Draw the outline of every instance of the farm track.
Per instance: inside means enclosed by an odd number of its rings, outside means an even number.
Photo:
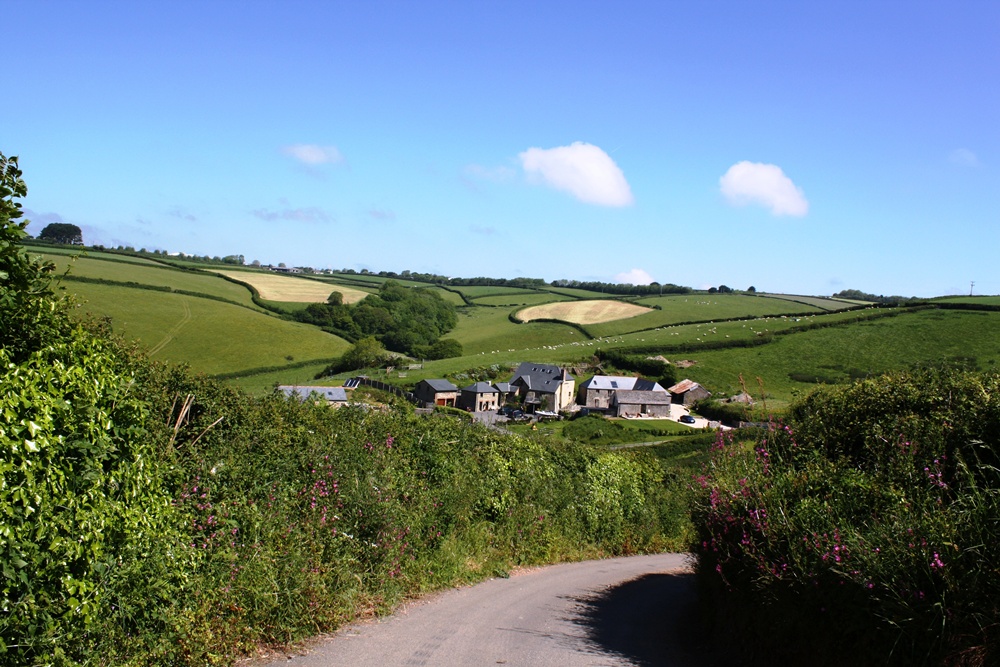
[[[173,341],[175,337],[192,318],[190,306],[186,298],[182,301],[184,312],[179,322],[169,329],[164,337],[155,346],[150,349],[148,353],[151,358]]]

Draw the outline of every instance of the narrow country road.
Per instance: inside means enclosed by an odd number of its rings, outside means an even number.
[[[697,631],[694,584],[684,554],[661,554],[556,565],[518,573],[507,579],[493,579],[471,587],[448,591],[410,604],[389,618],[350,625],[333,635],[313,642],[309,647],[266,664],[289,667],[465,665],[553,666],[701,666],[715,664],[705,651]]]

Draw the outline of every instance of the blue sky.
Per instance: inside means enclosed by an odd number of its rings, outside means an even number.
[[[669,283],[825,295],[850,287],[880,294],[929,296],[960,293],[1000,294],[1000,3],[994,2],[312,2],[38,2],[5,4],[8,45],[7,103],[0,110],[0,152],[19,156],[30,192],[24,203],[35,233],[53,220],[78,224],[87,242],[213,255],[241,254],[264,263],[481,276]]]

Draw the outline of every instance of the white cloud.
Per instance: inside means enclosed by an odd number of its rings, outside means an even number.
[[[770,209],[774,215],[787,215],[801,217],[808,213],[809,204],[804,195],[803,191],[792,182],[777,165],[742,161],[733,165],[720,180],[721,191],[729,203],[735,206],[758,204]]]
[[[960,148],[952,151],[949,155],[949,161],[955,164],[966,166],[975,167],[980,165],[980,162],[976,154],[971,150],[964,148]]]
[[[547,149],[533,147],[519,154],[522,166],[529,177],[538,178],[555,189],[568,192],[578,199],[586,203],[617,207],[631,205],[634,201],[630,187],[622,171],[606,152],[596,146],[581,142],[575,142],[570,145]]]
[[[615,282],[619,284],[648,285],[654,281],[651,275],[644,269],[634,268],[629,271],[617,274],[614,278]]]
[[[336,147],[332,146],[321,146],[313,144],[296,144],[282,147],[282,152],[307,165],[314,166],[325,164],[337,164],[344,161],[344,157]]]

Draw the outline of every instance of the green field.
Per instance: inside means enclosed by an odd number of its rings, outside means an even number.
[[[640,305],[660,308],[651,312],[623,320],[587,326],[587,330],[597,337],[613,336],[686,322],[707,321],[735,318],[748,318],[795,313],[815,313],[823,311],[815,307],[783,300],[737,294],[692,294],[642,298],[634,302]]]
[[[537,305],[553,302],[571,300],[567,296],[546,292],[526,291],[524,293],[487,296],[475,298],[473,302],[477,305],[488,306],[518,306]]]
[[[1000,306],[1000,296],[951,296],[933,300],[948,303],[962,303],[993,306]]]
[[[757,347],[686,353],[684,358],[696,361],[695,365],[682,371],[684,375],[701,383],[722,397],[740,392],[738,376],[742,373],[752,393],[758,393],[756,377],[762,378],[765,392],[782,404],[819,386],[816,382],[803,382],[792,379],[793,374],[800,377],[812,376],[816,380],[843,383],[857,377],[920,365],[947,363],[977,366],[985,370],[993,370],[1000,361],[1000,313],[957,311],[923,310],[902,313],[898,316],[776,337],[774,342]]]
[[[866,302],[812,296],[777,294],[769,294],[757,293],[761,296],[777,299],[782,299],[803,304],[830,311],[835,310],[839,310],[865,304]]]
[[[170,268],[151,262],[144,264],[131,258],[125,260],[88,257],[73,258],[66,255],[56,255],[44,254],[43,258],[56,264],[58,276],[68,271],[68,276],[123,282],[130,282],[206,294],[238,303],[254,309],[260,309],[252,302],[252,294],[246,287],[226,280],[220,276],[212,274],[186,271]],[[66,279],[65,284],[72,293],[80,283]]]
[[[66,290],[83,300],[81,310],[88,315],[110,317],[115,332],[139,341],[155,359],[188,364],[197,371],[209,374],[227,373],[244,369],[283,365],[313,359],[328,359],[342,354],[349,346],[346,341],[307,325],[286,321],[241,307],[213,300],[171,293],[68,281]]]

